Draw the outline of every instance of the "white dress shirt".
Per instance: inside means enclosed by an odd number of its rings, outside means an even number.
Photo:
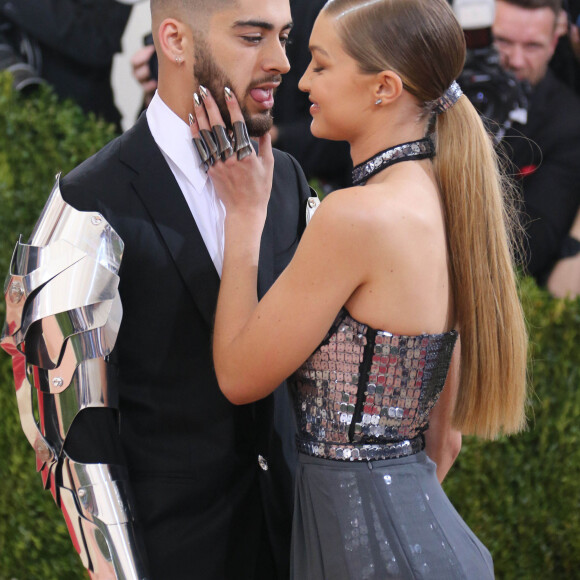
[[[189,126],[167,106],[156,91],[146,113],[148,124],[153,137],[169,166],[185,198],[219,276],[221,277],[223,262],[225,208],[217,196],[212,181],[200,166],[200,159],[193,145]],[[160,191],[158,195],[163,196],[164,192]]]

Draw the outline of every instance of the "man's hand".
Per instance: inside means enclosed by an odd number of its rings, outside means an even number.
[[[151,78],[151,71],[149,66],[149,62],[155,51],[155,47],[152,45],[148,45],[141,48],[132,56],[131,61],[133,75],[141,85],[144,92],[144,106],[147,107],[151,101],[157,87],[157,80]]]

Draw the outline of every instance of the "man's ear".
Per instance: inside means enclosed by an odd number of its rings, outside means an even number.
[[[157,50],[167,61],[179,64],[183,63],[188,55],[186,48],[187,42],[187,28],[184,23],[174,18],[167,18],[160,23],[157,37],[158,43]]]

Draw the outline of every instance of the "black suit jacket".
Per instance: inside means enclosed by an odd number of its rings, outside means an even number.
[[[568,233],[580,204],[580,99],[565,85],[556,78],[549,70],[544,79],[535,87],[531,97],[527,123],[523,125],[515,123],[503,139],[501,145],[514,165],[514,170],[522,185],[526,232],[529,238],[525,242],[527,269],[540,283],[544,281],[558,257],[562,243]]]
[[[211,579],[285,577],[288,573],[292,496],[290,471],[281,447],[283,437],[273,429],[274,395],[252,405],[234,406],[221,394],[214,374],[211,351],[211,333],[220,280],[186,202],[142,115],[136,126],[67,175],[60,184],[64,200],[81,211],[100,211],[125,242],[119,289],[123,306],[123,319],[115,348],[109,358],[110,384],[120,395],[120,436],[136,502],[137,526],[143,532],[153,580],[190,578]],[[304,226],[305,201],[310,191],[298,164],[289,155],[276,151],[274,181],[260,253],[259,292],[262,296],[292,258]],[[93,419],[83,437],[90,439],[84,446],[96,449],[96,439],[107,440],[111,433],[103,435],[104,428]],[[76,446],[67,450],[85,461],[112,460]],[[266,458],[270,467],[267,472],[259,467],[258,454]],[[283,402],[287,394],[279,389],[277,403]],[[269,565],[271,551],[274,556],[276,573]],[[288,423],[288,406],[280,418]]]

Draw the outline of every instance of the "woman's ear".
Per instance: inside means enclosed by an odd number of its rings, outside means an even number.
[[[403,90],[403,83],[399,75],[393,71],[387,70],[377,74],[373,89],[373,96],[376,104],[379,105],[392,103],[400,96]]]

